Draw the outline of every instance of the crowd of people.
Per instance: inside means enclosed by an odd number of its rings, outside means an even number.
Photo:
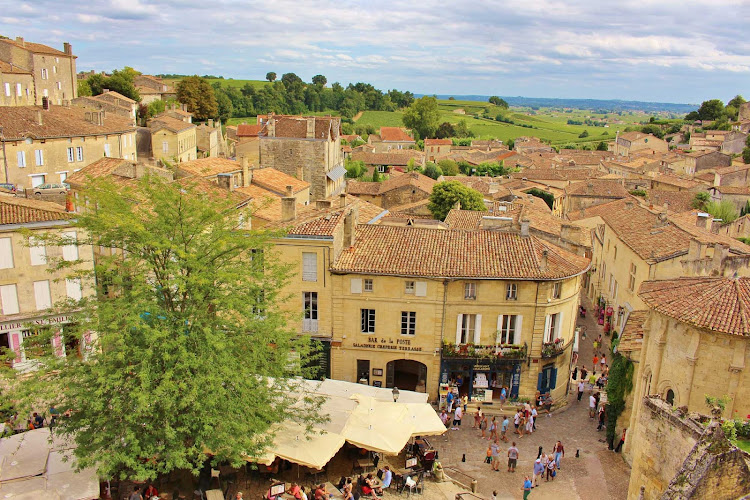
[[[46,426],[53,427],[61,414],[55,407],[50,407],[49,412],[49,419],[46,419],[42,414],[35,412],[25,419],[16,412],[6,418],[0,426],[0,437],[4,437],[19,433],[41,428]],[[70,416],[70,410],[69,410],[62,414],[62,416]]]

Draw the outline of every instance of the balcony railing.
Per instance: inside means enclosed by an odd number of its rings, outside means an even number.
[[[491,360],[516,359],[524,359],[527,355],[527,343],[521,344],[476,345],[471,343],[467,344],[455,344],[448,342],[444,342],[442,352],[444,358],[471,358]]]
[[[304,333],[305,332],[316,333],[318,330],[318,320],[316,319],[303,319],[302,329]]]
[[[572,342],[572,340],[566,344],[564,343],[564,339],[560,338],[552,342],[546,342],[542,344],[541,357],[546,359],[556,357],[562,354]]]

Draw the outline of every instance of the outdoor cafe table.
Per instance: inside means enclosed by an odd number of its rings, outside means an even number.
[[[366,472],[368,468],[373,467],[374,467],[374,465],[373,461],[369,458],[361,458],[357,460],[357,466]]]
[[[326,490],[327,490],[329,494],[333,495],[333,499],[336,500],[342,500],[344,497],[343,493],[333,484],[330,482],[326,482],[325,484]]]

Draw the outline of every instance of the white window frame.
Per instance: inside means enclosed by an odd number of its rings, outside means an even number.
[[[317,292],[303,292],[303,332],[318,332],[319,308],[319,300]]]
[[[363,308],[361,310],[361,333],[370,334],[375,333],[376,321],[376,314],[375,309]]]
[[[416,311],[401,311],[401,336],[408,336],[412,337],[416,335]]]
[[[543,343],[549,343],[554,341],[560,337],[560,333],[562,321],[562,312],[557,312],[546,316],[544,335]]]
[[[352,278],[350,282],[350,292],[353,294],[361,294],[362,292],[362,279],[360,278]]]
[[[317,282],[317,254],[313,252],[302,252],[302,262],[303,266],[302,273],[302,280],[310,282]]]
[[[19,168],[25,168],[26,166],[26,158],[25,151],[18,151],[17,154],[17,163]]]
[[[553,283],[552,294],[552,298],[555,299],[561,299],[562,283],[560,282],[555,282]]]
[[[110,145],[109,143],[105,143],[104,146],[104,156],[107,157],[111,157],[110,154]]]
[[[68,161],[69,163],[73,163],[75,160],[75,151],[74,147],[68,147],[67,150],[67,155]]]
[[[83,148],[82,146],[77,146],[76,149],[76,161],[80,162],[84,161]]]
[[[480,345],[481,335],[481,314],[459,314],[457,318],[456,345],[472,343],[476,345]]]
[[[363,291],[368,293],[373,291],[374,286],[373,279],[364,279],[363,287]]]
[[[635,291],[637,268],[633,262],[631,262],[630,267],[629,288],[630,291]]]
[[[506,286],[506,300],[518,300],[518,287],[517,283],[508,283]]]
[[[21,97],[23,94],[22,84],[20,83],[16,83],[16,93],[17,97]]]
[[[36,149],[35,152],[35,162],[36,166],[43,166],[44,164],[44,151],[41,149]]]
[[[415,294],[415,281],[405,281],[405,294]]]
[[[45,183],[46,183],[46,173],[43,173],[39,174],[32,174],[28,176],[31,177],[32,187],[33,188]],[[35,184],[35,179],[39,179],[37,178],[41,178],[41,182]]]
[[[63,255],[63,260],[68,261],[75,261],[79,259],[79,252],[77,242],[77,235],[76,231],[65,231],[61,233],[64,238],[76,242],[70,244],[64,245],[62,249]]]
[[[519,344],[522,331],[522,327],[523,315],[498,315],[498,333],[497,344]]]
[[[169,146],[168,141],[162,141],[162,152],[164,153],[168,153],[169,151]]]
[[[464,300],[476,300],[477,296],[477,284],[474,282],[466,282],[464,285]]]
[[[427,282],[425,281],[416,281],[415,286],[415,296],[421,297],[425,297],[427,294]]]
[[[48,79],[48,72],[46,68],[42,68],[41,71],[41,78],[44,80]]]
[[[17,286],[14,282],[14,284],[0,285],[0,306],[3,315],[8,315],[17,314],[20,312],[18,300]]]
[[[10,97],[11,95],[11,87],[9,82],[5,82],[4,87],[5,91],[5,95],[6,97]]]

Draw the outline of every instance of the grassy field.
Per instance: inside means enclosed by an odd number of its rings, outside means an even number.
[[[744,440],[739,440],[738,438],[737,445],[738,447],[747,452],[750,453],[750,441]]]

